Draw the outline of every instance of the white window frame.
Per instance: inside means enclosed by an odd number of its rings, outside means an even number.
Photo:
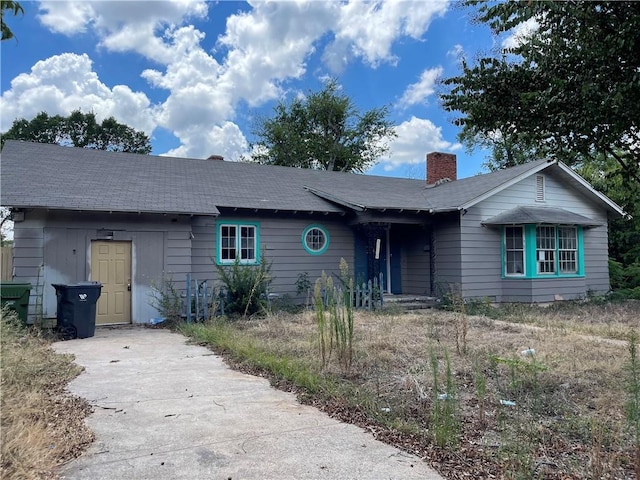
[[[504,229],[504,275],[508,277],[520,277],[526,275],[526,244],[525,229],[523,225],[517,225],[513,226],[505,226]],[[519,229],[521,233],[521,241],[522,245],[518,248],[509,246],[508,239],[509,241],[508,229]],[[509,259],[509,253],[518,253],[519,251],[521,258],[520,263],[522,272],[509,272],[510,263],[516,265],[516,261]]]
[[[306,252],[312,255],[321,255],[328,249],[330,241],[330,237],[328,232],[326,228],[321,225],[308,225],[303,231],[302,236],[302,243],[304,248]],[[318,232],[324,240],[323,244],[320,248],[316,248],[313,244],[309,243],[309,234],[313,234],[314,231]]]
[[[557,232],[558,264],[559,274],[564,275],[577,274],[579,265],[578,260],[578,232],[576,226],[559,226],[555,228]],[[572,231],[572,235],[565,235],[565,233]],[[573,265],[573,267],[568,270],[567,265]]]
[[[259,245],[259,225],[254,223],[234,222],[222,222],[217,225],[218,244],[217,253],[217,263],[223,265],[230,265],[238,261],[239,264],[248,265],[258,265],[260,260]],[[225,229],[227,230],[226,235],[222,235]],[[230,254],[224,255],[226,249]],[[230,236],[231,230],[233,230],[233,234]]]

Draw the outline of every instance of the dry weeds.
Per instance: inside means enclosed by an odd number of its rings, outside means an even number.
[[[1,445],[2,455],[0,477],[4,479],[29,479],[55,478],[55,470],[61,464],[77,456],[93,439],[93,435],[83,422],[90,411],[90,406],[83,400],[64,392],[66,384],[80,373],[81,369],[73,363],[71,356],[55,354],[50,346],[50,342],[35,332],[28,332],[19,325],[15,315],[2,310],[1,361],[1,383],[0,398],[2,434]]]
[[[640,302],[624,304],[582,305],[571,308],[527,309],[497,320],[481,316],[468,316],[466,324],[466,353],[457,353],[460,343],[460,314],[440,311],[390,314],[356,313],[355,362],[350,376],[341,378],[357,389],[359,406],[346,406],[339,400],[310,400],[342,419],[365,425],[380,438],[423,456],[449,478],[603,478],[631,478],[633,449],[625,425],[623,369],[628,356],[626,341],[610,339],[624,339],[640,320]],[[295,316],[275,315],[263,320],[238,322],[236,328],[269,351],[317,365],[319,357],[315,322],[311,312]],[[437,449],[431,443],[430,411],[435,392],[429,362],[431,351],[443,359],[445,352],[450,356],[460,404],[462,433],[454,449]],[[478,393],[478,378],[486,380],[486,398],[481,402]],[[338,365],[330,366],[323,373],[341,375]],[[515,407],[502,406],[500,400],[514,401]],[[528,349],[536,350],[533,357],[521,354]]]

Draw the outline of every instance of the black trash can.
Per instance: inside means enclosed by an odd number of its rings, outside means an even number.
[[[57,303],[57,328],[64,339],[83,338],[93,337],[95,330],[96,304],[101,292],[102,284],[98,282],[80,282],[80,283],[68,285],[64,284],[51,284],[56,289]]]

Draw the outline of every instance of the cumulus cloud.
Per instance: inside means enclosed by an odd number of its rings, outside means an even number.
[[[156,65],[140,73],[150,86],[167,91],[166,99],[152,106],[146,95],[123,85],[109,87],[100,81],[87,55],[61,54],[39,62],[30,71],[15,78],[10,89],[0,98],[1,120],[5,125],[16,117],[31,117],[41,111],[65,114],[74,109],[92,110],[100,116],[114,116],[120,121],[150,134],[157,125],[165,128],[178,137],[182,145],[169,153],[184,156],[206,156],[216,152],[232,160],[247,150],[247,141],[233,121],[239,104],[255,107],[282,96],[287,82],[306,75],[310,57],[316,52],[335,73],[351,61],[360,61],[374,67],[383,62],[395,62],[392,46],[402,37],[420,39],[434,19],[447,11],[447,0],[422,1],[291,1],[277,2],[249,1],[250,10],[228,16],[224,33],[216,39],[216,50],[213,54],[202,47],[206,34],[188,23],[208,16],[209,3],[202,0],[177,0],[156,2],[136,1],[119,2],[110,0],[93,1],[49,0],[40,2],[39,20],[52,31],[70,36],[90,32],[98,37],[99,46],[109,52],[133,52],[153,61]],[[420,102],[430,94],[428,75],[405,93],[407,102]]]
[[[443,72],[443,67],[435,67],[435,68],[424,70],[420,77],[419,81],[410,85],[404,93],[399,102],[400,107],[406,107],[421,103],[425,103],[427,98],[434,93],[436,84]]]
[[[519,24],[511,30],[510,34],[502,40],[502,47],[505,49],[510,49],[515,48],[521,44],[525,40],[538,30],[539,24],[535,18],[531,18],[523,23]]]
[[[413,115],[410,119],[396,126],[397,137],[390,144],[391,149],[390,154],[386,157],[381,159],[381,164],[385,171],[390,171],[404,165],[413,165],[424,164],[426,153],[434,151],[454,151],[461,148],[460,143],[452,143],[444,139],[442,135],[441,127],[437,127],[434,123],[427,119],[418,118]]]
[[[206,130],[199,128],[190,128],[176,132],[179,137],[182,141],[182,145],[166,153],[167,156],[198,158],[206,158],[213,154],[217,155],[221,155],[227,160],[236,161],[248,151],[248,143],[240,129],[234,122],[224,122],[219,126],[215,126]]]
[[[182,0],[162,1],[150,3],[145,1],[132,1],[122,2],[109,0],[93,1],[72,1],[49,0],[40,2],[39,20],[52,31],[68,35],[84,33],[89,27],[101,37],[101,45],[112,51],[134,51],[156,61],[167,64],[181,53],[174,45],[166,42],[162,35],[158,36],[157,32],[171,31],[186,19],[206,17],[208,10],[207,2],[200,0]]]
[[[52,115],[58,114],[67,115],[73,110],[80,109],[84,112],[93,111],[99,120],[112,116],[132,127],[150,134],[155,125],[149,100],[144,93],[132,91],[127,85],[116,85],[111,89],[100,81],[97,74],[92,70],[92,62],[86,54],[80,55],[69,53],[63,53],[38,62],[32,67],[30,73],[23,73],[12,80],[10,89],[4,92],[0,100],[0,106],[2,130],[7,129],[16,118],[32,118],[43,110]]]
[[[361,58],[369,65],[375,67],[384,62],[395,62],[396,58],[391,52],[391,46],[400,36],[408,36],[418,40],[426,32],[433,18],[445,15],[449,1],[444,0],[420,1],[410,1],[392,0],[384,2],[378,1],[363,1],[355,0],[341,5],[334,32],[334,40],[325,50],[323,57],[327,65],[335,72],[340,72],[353,58]]]

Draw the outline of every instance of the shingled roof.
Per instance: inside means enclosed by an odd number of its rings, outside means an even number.
[[[466,208],[486,195],[550,165],[547,161],[541,160],[497,172],[444,183],[435,187],[427,187],[425,181],[336,172],[331,172],[247,163],[130,154],[7,140],[2,152],[1,165],[1,205],[19,208],[39,208],[93,211],[218,215],[221,207],[265,210],[343,213],[347,208],[355,210],[410,210],[436,213]]]

